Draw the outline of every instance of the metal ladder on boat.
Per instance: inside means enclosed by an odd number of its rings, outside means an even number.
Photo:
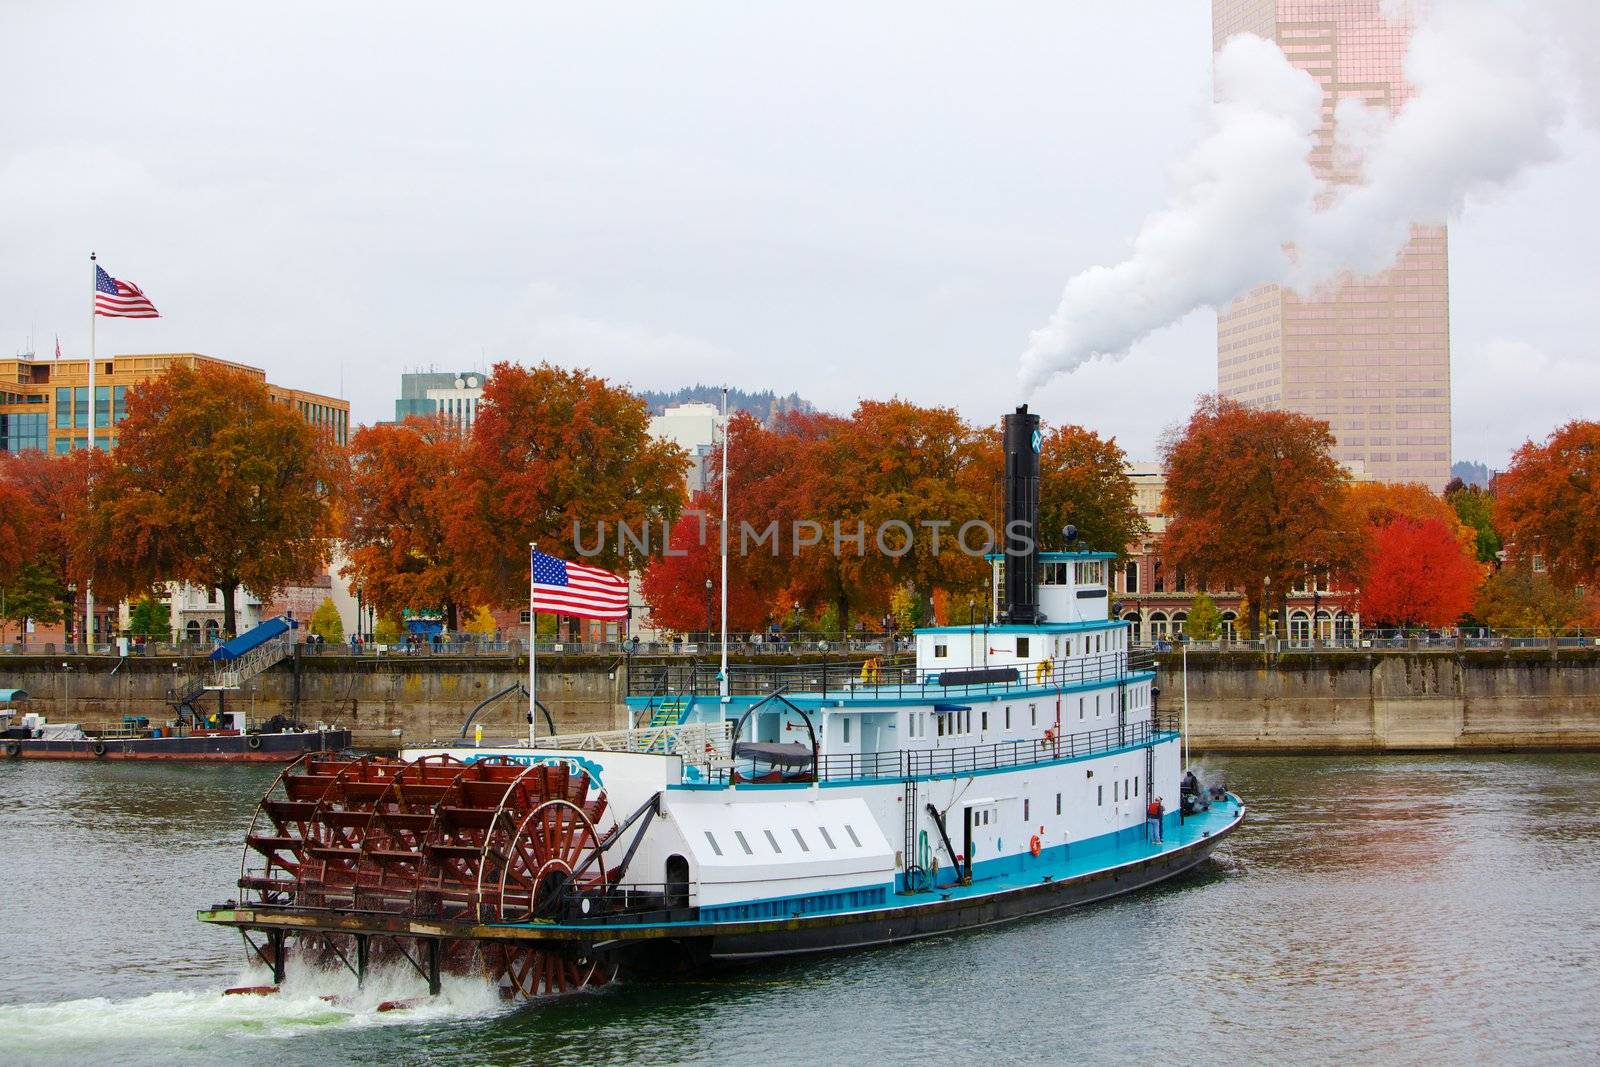
[[[920,870],[920,856],[918,850],[918,801],[916,779],[909,778],[903,783],[904,791],[904,847],[902,865],[903,887],[909,892],[921,891],[921,885],[914,885],[912,880],[918,876],[914,873]],[[919,878],[926,880],[928,876],[924,870]]]

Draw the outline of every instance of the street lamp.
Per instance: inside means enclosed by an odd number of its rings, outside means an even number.
[[[1271,576],[1267,574],[1264,578],[1264,588],[1263,603],[1261,607],[1263,625],[1270,633],[1272,616],[1271,607],[1271,587],[1272,581]]]
[[[706,598],[706,644],[710,646],[712,639],[712,632],[713,592],[714,584],[712,579],[708,578],[705,582]]]

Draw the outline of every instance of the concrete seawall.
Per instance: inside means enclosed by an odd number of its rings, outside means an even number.
[[[1189,655],[1190,733],[1197,751],[1367,751],[1492,748],[1600,749],[1600,649],[1519,649],[1372,653],[1291,653],[1269,658],[1258,652],[1196,653]],[[330,654],[282,663],[226,696],[229,708],[247,707],[256,722],[276,714],[351,727],[359,746],[393,747],[399,739],[409,743],[454,736],[480,701],[526,678],[526,658],[507,656],[347,656]],[[173,718],[166,696],[187,665],[172,658],[0,656],[0,687],[27,689],[30,708],[58,721],[103,722],[133,713],[161,723]],[[540,657],[540,695],[562,732],[622,727],[623,663],[615,656],[552,655]],[[492,706],[480,716],[488,738],[524,731],[522,698],[511,697]],[[1179,655],[1161,656],[1162,708],[1179,711],[1183,689]],[[795,662],[790,658],[766,658],[760,662]]]

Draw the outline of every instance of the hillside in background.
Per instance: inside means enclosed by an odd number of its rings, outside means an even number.
[[[1453,478],[1458,478],[1467,485],[1475,485],[1481,488],[1488,488],[1490,471],[1486,464],[1467,461],[1458,461],[1452,464],[1451,473]]]
[[[815,406],[793,393],[781,397],[771,390],[752,392],[729,388],[729,411],[746,411],[764,423],[774,415],[788,411],[811,412]],[[697,384],[671,392],[643,390],[637,392],[647,403],[653,414],[661,414],[667,406],[695,402],[702,402],[721,406],[721,386]]]

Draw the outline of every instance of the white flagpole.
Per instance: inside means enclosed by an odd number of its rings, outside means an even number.
[[[88,446],[91,453],[96,447],[95,422],[96,407],[95,400],[96,391],[95,384],[97,297],[98,270],[95,253],[91,252],[91,350],[88,362]],[[91,582],[85,583],[86,632],[89,652],[93,654],[95,634],[94,601]],[[70,410],[75,412],[75,402],[71,402]],[[75,436],[75,426],[70,432]]]
[[[729,664],[728,603],[728,453],[730,445],[728,426],[728,389],[724,385],[722,392],[721,518],[720,537],[721,634],[719,692],[722,708],[721,717],[725,719],[730,696]]]
[[[530,701],[528,740],[530,749],[535,745],[537,716],[538,712],[536,683],[537,619],[534,607],[534,565],[536,554],[536,545],[530,541],[530,607],[529,676],[528,685]]]

